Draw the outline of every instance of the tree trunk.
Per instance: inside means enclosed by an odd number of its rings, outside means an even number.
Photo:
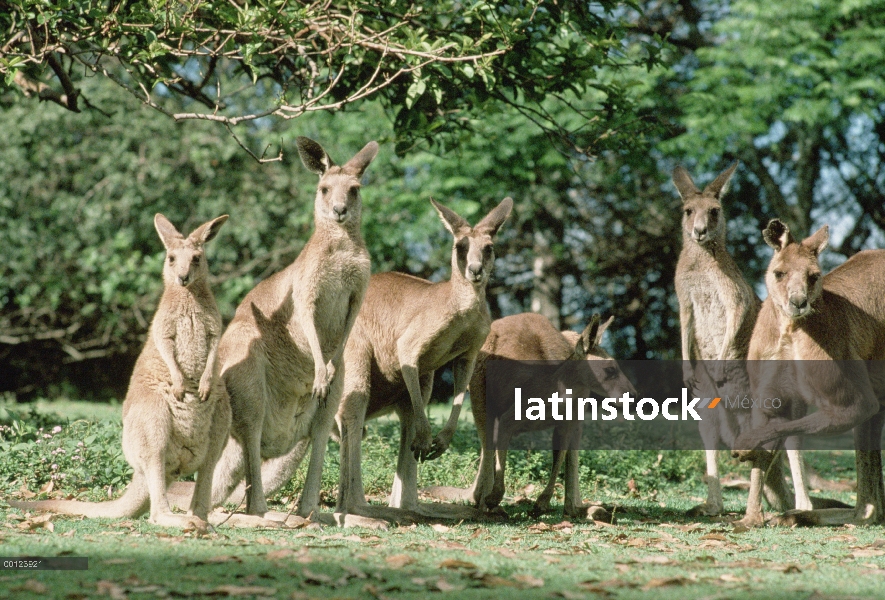
[[[560,312],[561,300],[561,282],[555,268],[557,260],[552,250],[548,232],[535,231],[534,235],[533,258],[533,286],[531,294],[531,310],[547,317],[558,330],[561,326],[561,316]]]

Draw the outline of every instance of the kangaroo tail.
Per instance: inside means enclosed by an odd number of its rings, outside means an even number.
[[[96,503],[72,500],[19,501],[9,500],[9,505],[19,509],[43,511],[63,514],[80,515],[88,517],[120,518],[127,517],[136,517],[147,512],[149,505],[149,496],[148,489],[143,479],[136,476],[120,498],[112,501]]]

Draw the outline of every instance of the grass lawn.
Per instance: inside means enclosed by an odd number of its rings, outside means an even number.
[[[284,530],[242,530],[222,526],[203,538],[153,526],[145,520],[87,520],[59,515],[46,522],[8,507],[4,499],[52,485],[48,492],[98,500],[120,491],[131,476],[120,449],[120,407],[68,402],[40,404],[35,411],[0,404],[0,556],[88,556],[88,571],[36,572],[0,570],[0,598],[54,597],[59,598],[253,597],[260,598],[499,598],[816,598],[885,597],[885,531],[881,528],[762,529],[738,532],[724,520],[684,518],[684,512],[704,495],[702,452],[582,452],[583,497],[616,505],[616,525],[562,521],[561,489],[552,513],[540,519],[529,518],[530,501],[543,486],[550,453],[513,451],[508,460],[507,522],[455,523],[392,528],[386,531],[310,527]],[[391,485],[399,430],[395,420],[371,421],[364,445],[364,477],[367,493],[380,503]],[[451,450],[439,460],[419,466],[420,485],[468,485],[477,465],[477,440],[466,416]],[[812,465],[830,479],[854,478],[852,452],[819,452],[809,455]],[[330,443],[323,483],[325,501],[333,505],[338,471],[338,446]],[[300,490],[302,472],[271,502],[276,510],[288,510]],[[737,513],[745,502],[745,490],[727,489],[726,508]],[[721,468],[737,477],[747,476],[744,467],[724,457]],[[447,408],[433,413],[438,427]],[[853,503],[853,494],[841,494],[840,500]]]

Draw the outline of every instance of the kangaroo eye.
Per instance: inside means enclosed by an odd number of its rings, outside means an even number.
[[[776,281],[781,281],[785,275],[785,272],[781,271],[776,271],[775,270],[774,275]]]
[[[171,254],[168,258],[168,262],[171,264],[174,264],[175,260],[175,257],[172,255]]]
[[[721,210],[717,208],[713,208],[711,209],[710,209],[709,213],[712,218],[717,218],[719,215],[720,211]]]
[[[606,375],[606,379],[610,380],[613,379],[617,378],[618,374],[617,369],[614,367],[607,367],[605,370]]]
[[[684,214],[687,216],[691,216],[693,213],[694,212],[692,208],[688,208],[684,209]]]
[[[810,285],[815,285],[819,279],[821,275],[816,273],[814,274],[809,275],[808,280]]]
[[[194,256],[192,259],[192,263],[195,264],[199,264],[200,260],[200,257],[198,256]]]

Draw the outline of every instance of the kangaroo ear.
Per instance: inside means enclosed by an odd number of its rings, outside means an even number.
[[[711,194],[719,200],[726,192],[728,188],[728,185],[735,171],[739,164],[739,162],[735,162],[727,169],[717,176],[715,180],[706,186],[704,190],[704,194]]]
[[[613,322],[615,316],[611,315],[605,322],[601,323],[597,331],[595,342],[595,346],[599,346],[601,342],[603,335]]]
[[[589,323],[583,331],[577,342],[576,350],[579,354],[584,355],[588,354],[597,344],[597,336],[601,335],[600,328],[601,316],[597,313],[593,314]]]
[[[469,223],[455,212],[431,198],[430,201],[438,213],[445,226],[454,236],[458,235],[458,232],[464,229],[470,229]]]
[[[804,240],[803,240],[802,245],[811,249],[815,256],[819,256],[827,246],[829,237],[828,225],[824,225],[813,234]]]
[[[296,138],[296,144],[301,160],[305,167],[312,172],[321,176],[335,164],[325,151],[320,144],[309,138],[300,136]]]
[[[155,228],[165,248],[168,250],[174,241],[185,239],[182,235],[164,215],[158,213],[155,215],[154,222]]]
[[[189,238],[198,243],[203,244],[215,238],[223,224],[228,220],[229,216],[227,215],[222,215],[200,226],[191,233]]]
[[[488,233],[493,236],[496,235],[499,229],[511,212],[513,207],[513,201],[511,197],[506,197],[487,215],[476,225],[474,229]]]
[[[376,156],[379,150],[379,144],[375,141],[371,141],[364,146],[360,151],[343,166],[344,170],[354,173],[357,178],[361,177],[368,166]]]
[[[762,233],[764,241],[776,251],[781,251],[788,245],[794,241],[789,228],[785,223],[778,219],[772,219]]]
[[[700,190],[696,187],[691,177],[685,168],[681,166],[677,166],[673,171],[672,176],[673,181],[683,201],[687,200],[688,196],[692,195],[699,194]]]

